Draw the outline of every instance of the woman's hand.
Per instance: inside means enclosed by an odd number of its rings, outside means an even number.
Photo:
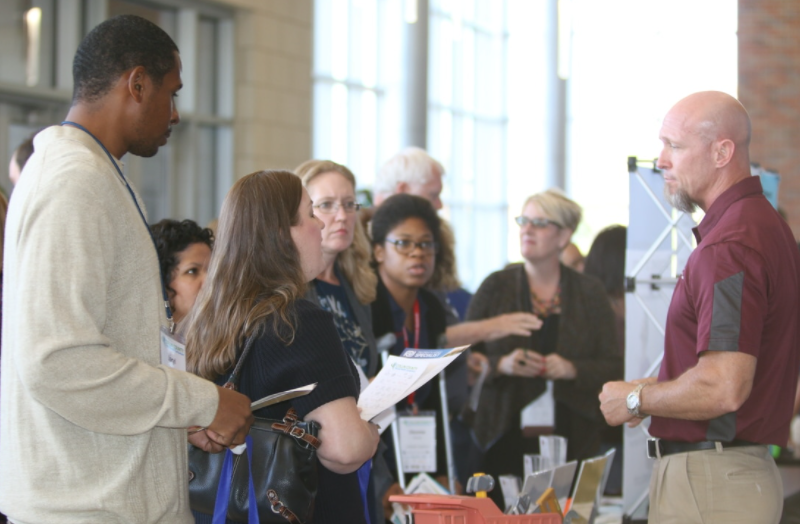
[[[551,380],[570,380],[576,378],[576,370],[573,364],[568,360],[555,353],[553,353],[544,357],[544,367],[542,377]]]
[[[537,377],[542,375],[545,364],[545,358],[540,354],[534,351],[518,348],[500,359],[498,363],[498,373],[510,376],[516,376],[532,378]]]

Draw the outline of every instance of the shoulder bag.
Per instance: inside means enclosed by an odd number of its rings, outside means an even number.
[[[292,407],[281,421],[256,417],[247,437],[247,452],[236,456],[228,448],[224,453],[210,454],[189,444],[189,483],[190,505],[193,510],[214,516],[214,524],[228,520],[238,522],[303,524],[311,521],[318,482],[316,451],[321,442],[318,438],[319,424],[299,420]],[[240,371],[253,343],[253,337],[250,337],[225,387],[237,389]]]

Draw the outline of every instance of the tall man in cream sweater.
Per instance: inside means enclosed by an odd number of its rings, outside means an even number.
[[[242,442],[252,420],[247,397],[161,364],[160,328],[167,323],[157,256],[138,200],[122,176],[120,159],[128,152],[148,158],[167,142],[171,127],[180,121],[173,100],[181,86],[180,59],[175,43],[158,27],[138,17],[120,16],[100,24],[81,43],[75,55],[73,104],[64,124],[43,130],[35,139],[35,150],[17,186],[8,216],[5,248],[0,415],[0,509],[16,524],[40,523],[193,522],[188,505],[186,442],[188,425],[208,427],[192,441],[212,451]]]

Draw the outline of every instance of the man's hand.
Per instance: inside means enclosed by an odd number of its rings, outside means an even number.
[[[525,312],[516,312],[504,314],[484,320],[487,326],[486,335],[483,341],[491,341],[513,335],[524,336],[530,336],[532,332],[540,329],[542,325],[542,320],[535,315]]]
[[[535,351],[518,348],[500,359],[498,363],[498,372],[505,375],[532,378],[541,376],[545,364],[545,360],[543,356]]]
[[[250,427],[254,419],[250,407],[251,402],[249,398],[237,392],[218,386],[219,402],[217,412],[212,422],[204,432],[210,440],[223,447],[236,446],[244,443]]]
[[[204,430],[188,434],[188,442],[197,448],[210,453],[220,453],[226,448],[210,439],[205,430]]]
[[[616,381],[604,384],[602,391],[599,396],[601,410],[608,424],[612,426],[618,426],[627,422],[629,427],[634,427],[641,423],[642,419],[634,416],[628,412],[627,405],[627,396],[636,388],[636,384],[622,381]]]

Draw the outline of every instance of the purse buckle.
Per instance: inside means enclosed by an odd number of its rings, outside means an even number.
[[[295,438],[300,439],[301,439],[305,436],[306,432],[303,428],[297,426],[293,426],[289,432],[289,434]]]

